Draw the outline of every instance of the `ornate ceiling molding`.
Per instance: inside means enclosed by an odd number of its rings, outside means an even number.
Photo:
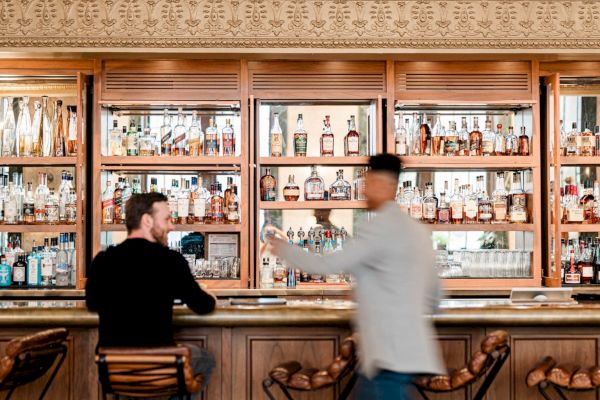
[[[594,0],[566,1],[464,0],[422,0],[400,1],[374,0],[0,0],[0,48],[43,48],[54,47],[78,49],[89,48],[234,48],[429,49],[600,49],[600,2]]]

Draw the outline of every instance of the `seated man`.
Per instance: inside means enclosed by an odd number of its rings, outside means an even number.
[[[174,299],[179,299],[197,314],[211,313],[216,307],[216,297],[202,290],[193,277],[186,261],[181,254],[168,248],[168,233],[173,230],[167,199],[164,195],[158,193],[134,194],[126,204],[126,224],[128,236],[124,242],[97,254],[90,267],[86,286],[86,302],[89,310],[98,312],[100,321],[98,347],[142,347],[174,345],[172,319]],[[188,345],[192,352],[192,366],[197,374],[204,373],[206,383],[215,364],[214,358],[206,350],[194,345]]]

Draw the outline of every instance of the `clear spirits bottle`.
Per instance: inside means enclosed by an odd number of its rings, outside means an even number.
[[[41,273],[40,258],[36,244],[35,240],[33,240],[32,249],[28,256],[27,260],[28,266],[27,275],[27,279],[28,287],[35,288],[39,286],[41,281]]]
[[[311,175],[305,180],[304,189],[304,194],[305,200],[309,201],[318,200],[324,200],[325,185],[323,179],[319,175],[317,171],[316,166],[311,166]]]
[[[445,139],[445,134],[444,129],[441,123],[440,113],[436,113],[436,121],[434,125],[433,129],[431,133],[431,155],[444,155],[445,151],[445,147],[444,143]]]
[[[270,132],[270,153],[271,157],[283,157],[283,135],[282,130],[280,126],[279,119],[279,114],[274,112],[273,116],[274,120],[273,121],[273,125]]]
[[[506,223],[508,212],[508,195],[505,189],[504,172],[496,172],[496,178],[495,189],[493,193],[492,192],[493,223]]]
[[[139,141],[138,132],[133,118],[130,122],[129,129],[127,133],[127,156],[139,156]]]
[[[122,143],[123,143],[122,132],[118,125],[118,121],[115,117],[113,120],[113,128],[110,132],[109,137],[108,156],[122,156],[123,152]]]
[[[511,190],[509,197],[510,201],[509,215],[509,219],[511,223],[526,223],[528,219],[527,216],[527,194],[522,190],[521,183],[521,172],[514,172]]]
[[[467,184],[464,199],[464,214],[463,223],[468,224],[473,224],[477,223],[478,205],[478,201],[477,194],[471,190],[471,186]]]
[[[189,212],[189,205],[190,195],[189,197],[190,189],[190,181],[182,178],[182,190],[179,191],[177,201],[177,215],[178,219],[177,224],[186,224],[188,220]]]
[[[179,188],[179,184],[177,179],[172,179],[170,191],[169,189],[167,193],[168,205],[169,208],[171,223],[176,224],[178,223],[178,206]]]
[[[514,155],[518,155],[518,151],[519,147],[518,138],[515,134],[514,132],[514,128],[511,126],[509,126],[505,141],[506,149],[505,154],[508,156]]]
[[[194,219],[196,223],[205,223],[206,212],[207,204],[210,198],[210,194],[208,190],[203,186],[203,177],[198,177],[198,183],[197,194],[196,199],[194,203]]]
[[[53,192],[55,191],[50,190],[50,194],[47,197],[45,207],[45,216],[47,224],[59,224],[59,207],[58,196]]]
[[[189,155],[192,156],[199,156],[203,154],[203,144],[204,140],[200,122],[197,111],[194,110],[192,113],[192,120],[191,125],[189,129],[188,145]]]
[[[223,156],[235,156],[235,133],[233,127],[229,118],[227,118],[226,121],[225,126],[222,131],[223,152]]]
[[[402,112],[398,117],[396,130],[395,135],[395,149],[396,155],[400,156],[404,156],[408,155],[408,145],[407,147],[408,140],[406,127],[403,118]]]
[[[27,182],[27,188],[24,202],[23,211],[23,222],[26,224],[35,224],[35,202],[33,193],[33,189],[32,182]]]
[[[579,155],[579,146],[580,138],[579,140],[580,135],[577,129],[577,123],[573,121],[572,126],[572,130],[567,134],[566,141],[566,149],[565,156],[574,156]]]
[[[307,133],[304,128],[303,115],[298,113],[297,123],[297,127],[294,133],[294,155],[300,157],[305,157],[307,154]]]
[[[53,131],[52,131],[54,146],[54,156],[61,157],[65,156],[66,146],[65,148],[64,124],[63,119],[62,104],[62,100],[55,100],[55,110],[53,124]]]
[[[42,139],[43,139],[41,144],[42,154],[45,157],[49,157],[54,155],[53,152],[54,144],[52,138],[52,124],[48,107],[48,102],[49,100],[47,96],[42,96],[42,122],[41,126],[42,132]]]
[[[332,132],[330,122],[330,116],[326,115],[325,117],[323,130],[322,134],[320,138],[320,155],[322,156],[329,157],[334,156],[334,135]]]
[[[16,126],[16,135],[19,141],[18,151],[19,149],[18,155],[28,157],[32,155],[33,145],[33,139],[31,129],[31,120],[29,110],[29,96],[25,96],[19,100],[19,106],[20,110]]]
[[[289,175],[288,182],[284,187],[283,190],[284,201],[296,201],[299,199],[300,195],[300,187],[295,183],[295,179],[294,175]]]
[[[410,130],[410,155],[421,155],[420,132],[420,124],[418,115],[415,111],[412,116],[412,122]]]
[[[463,220],[463,214],[464,202],[460,192],[460,188],[458,179],[455,179],[454,184],[453,191],[452,195],[450,199],[451,217],[453,224],[462,224]]]
[[[76,192],[74,188],[70,188],[65,212],[66,216],[66,224],[75,224],[77,221],[77,196]]]
[[[14,117],[13,104],[13,97],[4,97],[3,100],[4,117],[3,124],[2,151],[2,156],[11,156],[16,155],[16,126]]]
[[[31,129],[32,143],[32,156],[41,156],[42,154],[41,144],[43,140],[42,133],[43,133],[41,124],[42,122],[42,116],[41,103],[38,101],[34,101],[34,112],[33,116]]]
[[[173,133],[174,139],[172,151],[174,155],[186,156],[187,136],[187,130],[185,126],[185,117],[183,113],[183,108],[178,108],[177,122],[173,129]]]
[[[351,114],[348,126],[348,132],[344,138],[344,142],[345,156],[360,156],[360,151],[359,147],[360,143],[360,134],[357,132],[356,127],[355,116]]]
[[[580,140],[579,147],[580,149],[579,154],[582,156],[593,156],[595,152],[595,142],[594,133],[588,128],[586,128],[579,137],[579,142]]]
[[[68,156],[76,156],[77,152],[77,146],[78,142],[77,137],[77,110],[76,106],[67,106],[67,122],[68,120],[67,129],[67,136],[66,152]]]
[[[344,180],[342,168],[337,173],[337,179],[330,186],[330,191],[329,189],[330,196],[330,200],[352,200],[351,193],[351,184]]]
[[[495,135],[495,139],[494,152],[496,156],[502,156],[506,154],[506,137],[503,133],[502,128],[502,124],[497,124],[496,129]]]
[[[164,109],[163,116],[163,122],[160,128],[161,146],[161,154],[169,157],[172,153],[173,133],[171,122],[171,117],[168,109]]]
[[[147,116],[145,121],[143,133],[139,138],[139,155],[147,157],[154,156],[154,144],[155,138],[151,133],[150,122],[150,118],[151,117]]]
[[[59,221],[62,223],[66,222],[66,206],[68,202],[69,192],[70,194],[70,189],[67,183],[67,171],[62,171],[61,182],[59,186],[58,192],[59,200]]]
[[[4,224],[17,224],[17,199],[16,194],[15,185],[14,181],[9,183],[8,190],[8,196],[4,202]]]
[[[261,177],[260,181],[260,185],[261,201],[276,201],[277,195],[277,182],[275,178],[271,173],[271,168],[266,168],[265,174]]]
[[[479,131],[478,117],[473,117],[473,130],[469,134],[469,156],[482,156],[482,132]]]
[[[430,181],[426,185],[425,195],[423,199],[423,221],[430,223],[436,223],[437,218],[438,206],[438,198],[434,194],[433,185]]]
[[[58,253],[56,255],[56,286],[65,287],[69,285],[69,265],[68,254],[66,248],[67,243],[66,234],[60,233],[60,244]]]
[[[204,151],[206,156],[219,157],[219,149],[220,145],[219,134],[215,124],[213,118],[210,117],[208,127],[206,128],[205,135]]]
[[[365,170],[357,170],[357,175],[354,181],[354,199],[360,201],[366,200],[366,189]]]
[[[469,135],[467,121],[467,117],[461,117],[461,128],[458,134],[458,155],[462,156],[466,156],[470,155],[470,150]]]
[[[458,133],[456,130],[456,121],[450,121],[448,128],[445,133],[444,144],[444,151],[445,155],[450,156],[455,156],[459,155],[459,138]]]
[[[523,127],[521,127],[521,134],[519,137],[519,155],[522,156],[528,156],[530,152],[530,147],[529,143],[530,143],[528,135],[526,133],[526,129],[523,125]],[[589,148],[590,154],[590,156],[593,148],[593,142],[592,144]],[[590,133],[591,135],[591,130]]]
[[[420,221],[423,217],[423,206],[422,197],[420,196],[420,192],[418,187],[417,186],[414,190],[414,194],[411,200],[410,212],[410,216],[415,219]]]
[[[481,144],[481,154],[484,156],[491,156],[495,154],[494,150],[495,148],[495,137],[494,133],[492,129],[492,120],[487,119],[485,123],[485,127],[482,133]]]
[[[214,190],[213,194],[210,199],[211,211],[211,224],[224,224],[224,214],[225,210],[224,205],[224,199],[221,195],[221,191],[220,184],[214,185]]]

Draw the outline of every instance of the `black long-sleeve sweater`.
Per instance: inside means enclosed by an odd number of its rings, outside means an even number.
[[[172,322],[174,300],[179,299],[197,314],[208,314],[216,308],[214,298],[203,291],[195,281],[184,258],[180,254],[157,243],[153,243],[143,239],[128,239],[122,243],[99,253],[94,259],[89,269],[86,287],[86,302],[89,310],[98,312],[100,320],[98,346],[162,346],[174,344]]]

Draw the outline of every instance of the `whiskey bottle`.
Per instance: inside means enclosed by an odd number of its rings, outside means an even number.
[[[494,155],[495,140],[495,136],[492,130],[492,124],[491,120],[487,119],[485,123],[485,127],[482,133],[481,140],[481,154],[484,156],[490,156]]]
[[[297,122],[297,126],[294,135],[294,155],[300,157],[305,157],[307,154],[307,133],[304,127],[303,118],[303,114],[298,114]]]
[[[68,120],[67,129],[67,156],[76,156],[77,152],[78,145],[77,134],[77,106],[67,106],[67,122]]]
[[[482,156],[482,132],[479,131],[478,117],[473,117],[473,130],[469,134],[469,156]]]
[[[523,127],[521,127],[521,134],[519,137],[519,155],[522,156],[528,156],[530,152],[529,139],[528,135],[526,133],[526,129],[523,125]],[[593,148],[593,144],[589,149],[590,149],[590,153]]]
[[[197,177],[198,185],[196,197],[194,203],[194,223],[204,223],[205,221],[207,203],[208,203],[210,198],[210,194],[208,190],[203,186],[203,177]]]
[[[305,188],[304,192],[305,200],[309,201],[318,200],[324,200],[324,196],[325,188],[323,179],[319,176],[317,171],[316,166],[311,166],[311,174],[305,181],[304,188]]]
[[[464,198],[464,216],[463,223],[468,224],[474,224],[478,222],[477,215],[478,217],[478,201],[477,194],[471,190],[471,186],[467,185]]]
[[[179,184],[176,179],[172,179],[171,185],[171,189],[167,191],[168,207],[169,207],[171,223],[174,224],[178,224],[178,200]],[[116,216],[116,211],[115,214]]]
[[[446,196],[447,191],[448,193],[448,181],[444,181],[444,192],[440,193],[440,203],[437,212],[437,224],[447,224],[451,223],[451,210],[448,202]]]
[[[478,219],[479,223],[488,224],[492,222],[493,216],[493,208],[492,203],[489,199],[487,191],[483,190],[481,199],[479,199],[478,204]]]
[[[566,139],[566,147],[565,156],[574,156],[579,155],[579,150],[580,136],[577,130],[577,123],[573,121],[572,126],[572,130],[567,134]]]
[[[320,138],[320,155],[328,157],[334,156],[334,136],[331,129],[330,120],[330,116],[326,115],[325,117],[323,130],[322,134]]]
[[[435,197],[433,189],[433,185],[430,181],[426,185],[425,195],[423,199],[423,208],[422,212],[423,214],[422,218],[425,222],[433,224],[437,222],[438,201],[437,197]]]
[[[197,111],[194,110],[192,113],[192,121],[189,130],[188,145],[189,155],[194,157],[203,155],[203,141],[204,143],[203,133],[201,129],[200,121],[198,117]]]
[[[186,224],[188,221],[190,205],[189,206],[190,196],[190,181],[182,178],[182,189],[179,191],[177,199],[177,216],[178,220],[177,223],[182,224]]]
[[[362,169],[357,171],[357,176],[354,182],[354,199],[359,201],[363,201],[366,200],[366,189],[365,170]]]
[[[495,137],[494,153],[498,156],[501,156],[506,154],[506,136],[503,134],[502,129],[502,124],[497,124],[496,128]]]
[[[147,157],[154,156],[154,138],[151,134],[150,121],[150,117],[147,115],[144,128],[143,133],[139,138],[139,155]]]
[[[122,156],[123,154],[122,143],[123,141],[121,129],[118,126],[118,120],[115,118],[113,121],[113,128],[109,134],[109,138],[108,155],[111,156]]]
[[[222,131],[223,156],[235,156],[235,135],[233,127],[229,118],[227,118],[226,121],[225,126]]]
[[[214,186],[214,192],[210,199],[211,211],[211,224],[224,224],[224,216],[225,210],[224,203],[224,199],[221,195],[221,185],[217,183]]]
[[[441,124],[440,115],[438,112],[436,115],[436,120],[435,124],[431,133],[431,155],[445,155],[445,135],[444,128]]]
[[[42,116],[41,103],[38,101],[34,101],[34,111],[31,129],[32,141],[32,156],[42,156],[42,150],[41,146],[43,139],[42,120]]]
[[[237,185],[232,185],[231,193],[229,196],[228,203],[226,207],[226,213],[227,211],[226,219],[226,223],[231,224],[236,224],[240,223],[240,214],[239,205],[240,201],[237,192]]]
[[[453,224],[462,224],[463,220],[463,199],[460,193],[458,179],[455,179],[453,193],[450,200],[451,218]]]
[[[330,200],[352,200],[351,193],[351,184],[344,180],[343,175],[343,171],[341,168],[337,173],[337,180],[330,185]]]
[[[509,215],[509,219],[511,223],[526,223],[528,218],[527,217],[527,194],[522,190],[521,183],[521,176],[520,172],[513,172],[513,180],[511,190],[509,197],[510,201]]]
[[[506,136],[505,143],[506,149],[504,154],[508,156],[517,155],[519,151],[519,144],[517,136],[514,133],[514,128],[511,126],[508,127],[508,132]]]
[[[114,223],[119,224],[124,223],[122,218],[123,212],[123,208],[124,206],[122,202],[123,182],[123,178],[119,177],[118,181],[115,185],[115,189],[113,193]]]
[[[3,100],[4,117],[3,124],[2,149],[2,156],[11,156],[16,155],[16,129],[14,117],[13,104],[13,97],[4,97]]]
[[[260,185],[261,201],[276,201],[277,195],[277,182],[275,178],[271,173],[271,168],[266,168],[265,174],[261,177],[260,181]]]
[[[219,157],[220,140],[218,131],[215,123],[214,122],[213,118],[210,118],[208,126],[206,129],[204,137],[205,139],[204,146],[205,156]]]
[[[274,119],[270,134],[271,150],[271,157],[283,157],[283,135],[282,130],[280,126],[279,119],[279,114],[274,112]]]
[[[504,172],[496,172],[496,178],[495,189],[492,195],[493,223],[505,223],[507,218],[508,212],[508,196],[505,189]]]
[[[569,258],[568,271],[565,272],[565,284],[581,284],[581,275],[576,267],[575,260],[575,252],[574,245],[570,245],[569,252]]]
[[[57,99],[55,102],[55,111],[53,123],[53,131],[54,151],[54,156],[61,157],[65,156],[65,147],[64,128],[63,124],[62,101]]]
[[[173,136],[174,138],[172,151],[173,155],[186,156],[187,136],[187,131],[185,125],[185,118],[182,108],[178,108],[177,123],[173,129]]]
[[[344,142],[345,156],[359,156],[360,154],[359,148],[360,140],[360,136],[356,129],[355,116],[351,115],[348,121],[348,133],[344,138]]]
[[[130,122],[129,129],[127,133],[127,156],[139,156],[139,138],[137,129],[133,118]]]
[[[582,156],[593,156],[595,148],[595,140],[593,132],[590,129],[586,128],[579,137],[579,146],[580,150],[579,154]]]
[[[456,121],[450,121],[449,126],[445,133],[444,142],[444,151],[445,155],[450,156],[455,156],[459,155],[459,147],[460,149],[458,132],[456,130]]]
[[[19,111],[16,127],[16,136],[18,139],[18,155],[28,157],[32,155],[32,145],[33,139],[31,129],[31,122],[29,110],[29,96],[25,96],[18,101],[20,111]]]
[[[470,150],[469,135],[467,123],[467,118],[462,116],[461,121],[461,128],[458,134],[458,155],[462,156],[466,156],[470,155]]]
[[[431,132],[426,115],[427,114],[423,114],[423,119],[419,128],[420,136],[420,155],[431,155],[431,143],[432,137]]]
[[[300,187],[296,184],[294,179],[294,175],[289,175],[288,182],[284,187],[283,190],[284,201],[296,201],[299,199],[300,195]]]
[[[414,190],[414,194],[411,200],[410,211],[410,216],[416,220],[420,221],[423,217],[423,204],[418,187],[417,186]]]
[[[163,119],[163,123],[160,128],[161,154],[169,157],[172,153],[173,132],[171,125],[171,118],[169,114],[169,110],[164,108]]]

